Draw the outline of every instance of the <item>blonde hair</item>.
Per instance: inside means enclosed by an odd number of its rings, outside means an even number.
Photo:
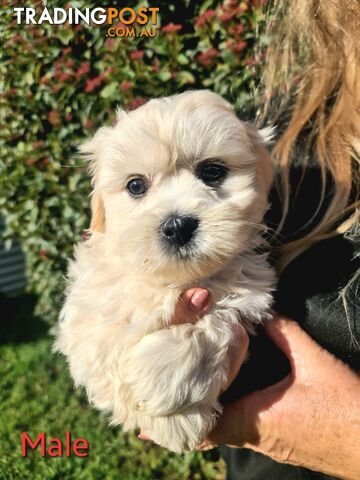
[[[279,246],[279,271],[300,253],[315,243],[336,234],[350,231],[359,222],[360,108],[360,0],[275,0],[269,14],[267,34],[271,41],[266,54],[262,94],[263,103],[262,118],[269,118],[276,124],[279,118],[286,110],[290,116],[285,129],[281,134],[273,149],[273,158],[281,173],[281,183],[280,188],[283,207],[282,225],[288,212],[290,191],[289,174],[290,166],[294,159],[294,148],[305,127],[311,132],[305,143],[314,150],[321,173],[322,183],[321,204],[324,197],[327,175],[333,180],[333,196],[320,222],[308,233],[301,238]],[[271,112],[274,99],[280,100],[275,113]]]

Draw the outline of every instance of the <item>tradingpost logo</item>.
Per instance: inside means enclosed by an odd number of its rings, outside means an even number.
[[[80,9],[76,7],[48,9],[46,6],[42,11],[38,11],[34,8],[26,7],[17,7],[13,9],[18,24],[30,24],[39,25],[46,23],[53,25],[60,25],[66,22],[71,25],[77,25],[81,23],[88,25],[107,25],[107,36],[112,37],[155,37],[157,33],[159,7],[141,7],[137,9],[126,7],[120,9],[112,7],[104,8],[100,7]]]

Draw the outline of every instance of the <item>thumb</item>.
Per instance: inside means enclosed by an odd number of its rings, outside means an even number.
[[[272,320],[264,321],[264,328],[267,334],[277,347],[283,351],[289,360],[293,373],[304,365],[308,366],[311,361],[316,358],[316,360],[323,349],[300,327],[298,323],[283,316],[277,316]]]
[[[211,296],[208,290],[204,288],[191,288],[181,294],[177,303],[172,324],[194,323],[209,311],[211,306]]]

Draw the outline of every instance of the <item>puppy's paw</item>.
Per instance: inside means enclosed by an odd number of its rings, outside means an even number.
[[[194,450],[206,437],[215,425],[217,416],[221,412],[222,408],[218,400],[219,394],[228,383],[230,374],[230,347],[234,340],[234,323],[223,321],[214,314],[208,314],[195,324],[178,325],[146,335],[141,341],[129,350],[123,360],[126,367],[122,372],[122,405],[126,403],[127,413],[125,417],[131,416],[140,428],[144,431],[157,443],[177,453]],[[132,424],[119,417],[120,422],[125,424],[126,428],[133,428]]]
[[[215,409],[205,405],[195,405],[180,413],[169,416],[155,417],[143,417],[140,419],[141,427],[144,431],[149,432],[149,436],[155,443],[176,453],[181,453],[196,450],[198,446],[202,443],[210,431],[215,427],[217,416],[221,413],[221,409],[220,405]]]
[[[167,415],[173,415],[190,408],[194,405],[206,404],[213,408],[217,406],[217,399],[222,388],[227,383],[229,365],[228,352],[233,334],[232,329],[225,324],[219,328],[212,328],[207,324],[201,321],[195,325],[185,324],[158,331],[146,336],[128,352],[126,360],[126,369],[123,373],[123,382],[132,397],[134,407],[144,415],[156,417]]]

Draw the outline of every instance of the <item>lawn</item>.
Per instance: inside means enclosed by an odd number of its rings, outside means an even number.
[[[198,452],[181,455],[173,454],[148,442],[139,441],[135,434],[124,434],[117,428],[108,427],[106,416],[88,406],[83,390],[74,390],[64,359],[51,353],[52,339],[43,333],[26,341],[12,340],[0,346],[0,480],[23,479],[39,480],[58,479],[64,480],[119,479],[123,480],[186,479],[224,479],[225,468],[216,451],[203,453]],[[70,431],[73,438],[82,437],[89,441],[89,456],[85,458],[72,457],[42,458],[40,450],[30,451],[27,457],[21,457],[21,434],[25,430],[33,441],[40,432],[46,432],[48,439],[54,436],[64,439],[66,431]]]

